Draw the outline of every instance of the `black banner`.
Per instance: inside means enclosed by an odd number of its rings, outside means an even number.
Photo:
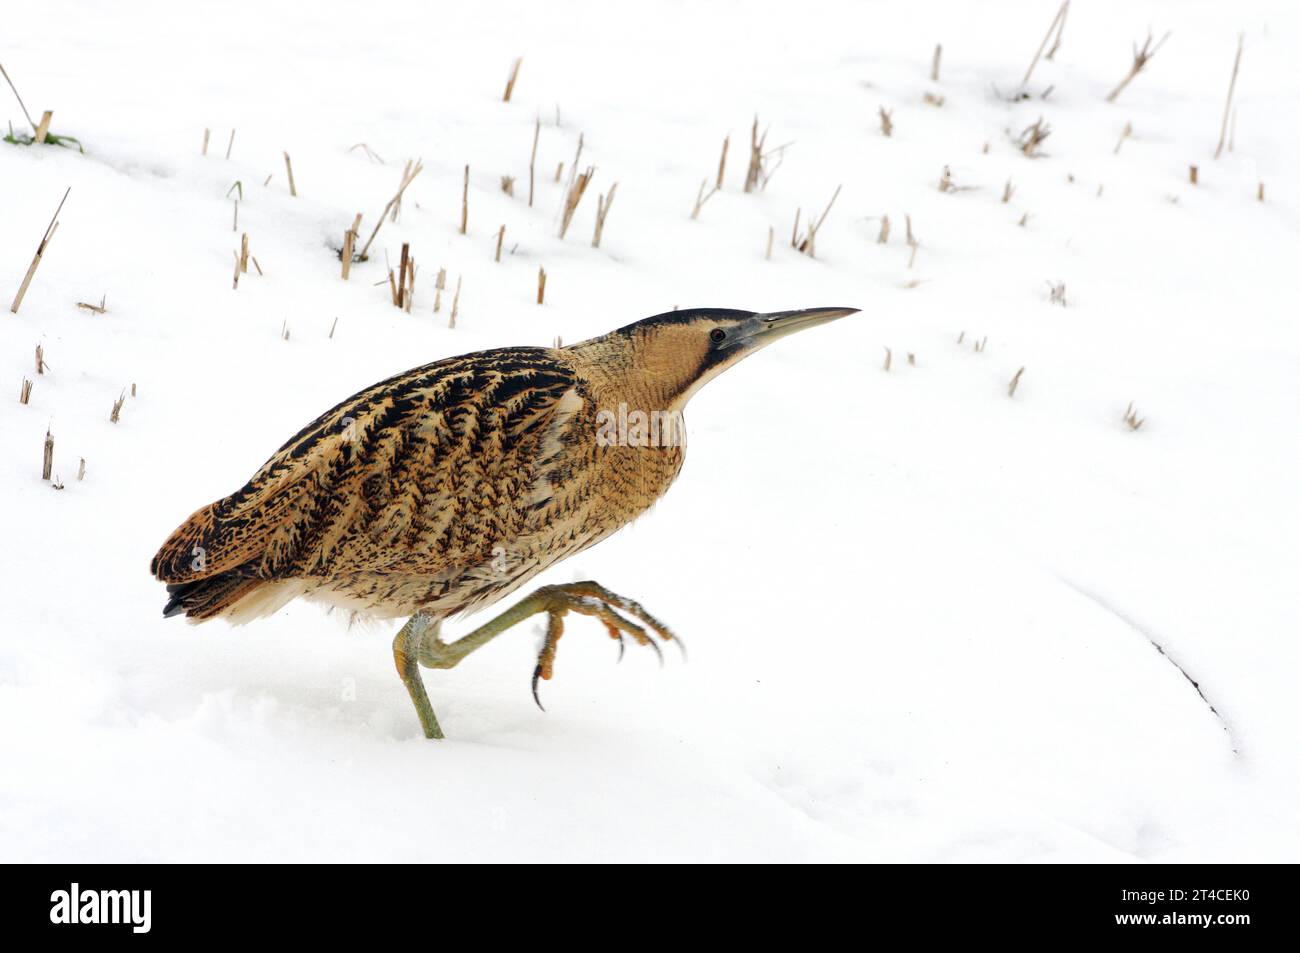
[[[377,938],[399,924],[478,923],[546,932],[596,926],[620,908],[648,933],[673,931],[683,915],[706,918],[722,929],[840,928],[859,931],[863,939],[895,934],[955,937],[1168,937],[1179,942],[1196,935],[1231,943],[1247,938],[1286,938],[1292,933],[1292,871],[1285,867],[1229,866],[859,866],[793,871],[771,868],[714,873],[708,885],[694,883],[694,871],[509,869],[460,871],[445,866],[76,866],[9,866],[10,885],[0,902],[6,936],[46,941],[64,939],[136,945],[158,941],[244,939],[268,928],[291,930],[296,940],[332,941],[373,926]],[[541,904],[541,921],[515,914]]]

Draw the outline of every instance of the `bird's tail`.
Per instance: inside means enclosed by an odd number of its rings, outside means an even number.
[[[193,624],[220,617],[235,626],[276,612],[295,597],[305,594],[308,588],[304,579],[260,579],[247,567],[215,574],[203,579],[167,585],[168,600],[164,608],[164,617],[183,615]]]
[[[195,581],[167,585],[168,600],[163,611],[165,617],[183,615],[196,622],[219,616],[230,610],[260,587],[264,581],[238,570],[233,570]]]

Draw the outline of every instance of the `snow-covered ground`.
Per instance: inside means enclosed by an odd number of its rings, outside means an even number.
[[[7,860],[1297,860],[1300,698],[1296,417],[1300,402],[1297,164],[1300,14],[1292,3],[1074,2],[1058,53],[1036,65],[1026,99],[1010,103],[1058,2],[539,4],[99,4],[46,0],[7,9],[0,57],[34,116],[53,108],[53,131],[81,138],[86,152],[0,144],[0,289],[6,306],[61,195],[72,186],[58,229],[18,314],[0,317],[0,579],[0,858]],[[759,309],[854,304],[864,313],[780,343],[710,384],[689,407],[690,448],[683,476],[651,516],[539,580],[595,579],[644,601],[689,641],[690,661],[632,651],[620,666],[600,626],[575,620],[537,712],[528,690],[537,630],[512,631],[456,670],[425,675],[449,742],[425,742],[391,663],[391,629],[349,628],[304,603],[242,629],[164,621],[149,557],[191,510],[236,488],[298,427],[361,386],[420,363],[487,346],[575,341],[666,309],[704,305]],[[347,284],[334,251],[358,210],[367,236],[411,157],[425,166]],[[785,158],[762,193],[742,194],[748,127],[756,113]],[[556,237],[564,184],[579,138],[595,176],[565,241]],[[420,264],[413,312],[399,313],[380,283],[405,240]],[[1238,32],[1245,33],[1233,149],[1213,159]],[[1114,104],[1105,101],[1147,30],[1173,35]],[[842,184],[810,259],[789,247],[795,209],[817,214]],[[730,134],[726,184],[693,222],[689,212]],[[618,182],[600,250],[589,246],[598,196]],[[1029,159],[1012,140],[1041,116],[1052,134]],[[230,283],[241,231],[263,271]],[[61,492],[39,478],[47,426]],[[535,203],[527,205],[529,148],[540,115]],[[458,234],[464,165],[470,166],[468,235]],[[511,103],[500,101],[513,57],[525,57]],[[431,311],[438,267],[450,277],[441,313]],[[446,321],[457,277],[463,281],[455,330]],[[7,87],[0,116],[25,127]],[[535,305],[537,268],[548,271],[546,306]],[[282,152],[291,154],[298,197],[289,196]],[[934,44],[944,44],[939,81],[929,79]],[[1131,401],[1145,423],[1135,432],[1121,419]],[[237,233],[227,190],[242,182]],[[76,308],[107,295],[106,315]],[[110,405],[134,384],[115,425]]]

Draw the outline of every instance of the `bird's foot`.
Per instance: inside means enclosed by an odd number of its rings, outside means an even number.
[[[636,602],[614,593],[593,580],[543,587],[534,594],[539,601],[539,610],[548,613],[547,631],[532,678],[532,689],[535,702],[542,708],[538,692],[538,681],[552,678],[558,642],[564,631],[563,618],[569,611],[601,620],[611,638],[619,642],[619,659],[623,656],[627,637],[639,645],[652,647],[662,664],[663,656],[656,639],[675,642],[684,653],[683,643],[671,630]]]

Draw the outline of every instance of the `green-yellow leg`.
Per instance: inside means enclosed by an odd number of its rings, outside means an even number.
[[[439,637],[440,625],[421,613],[412,617],[398,634],[393,646],[399,672],[411,695],[427,737],[443,738],[418,673],[418,664],[430,668],[449,669],[508,629],[534,615],[544,612],[548,614],[547,634],[533,674],[533,693],[537,701],[537,681],[551,678],[557,643],[563,632],[563,616],[570,611],[597,618],[603,622],[611,637],[622,642],[625,633],[637,643],[659,649],[650,632],[662,639],[680,642],[671,631],[637,603],[611,592],[595,582],[588,581],[542,587],[490,621],[452,643],[443,643]],[[637,620],[633,622],[620,612]]]
[[[409,619],[396,636],[393,643],[394,657],[399,676],[406,687],[414,705],[426,738],[440,739],[444,737],[430,703],[419,670],[420,647],[426,634],[431,632],[435,640],[441,623],[421,613],[417,613]]]

